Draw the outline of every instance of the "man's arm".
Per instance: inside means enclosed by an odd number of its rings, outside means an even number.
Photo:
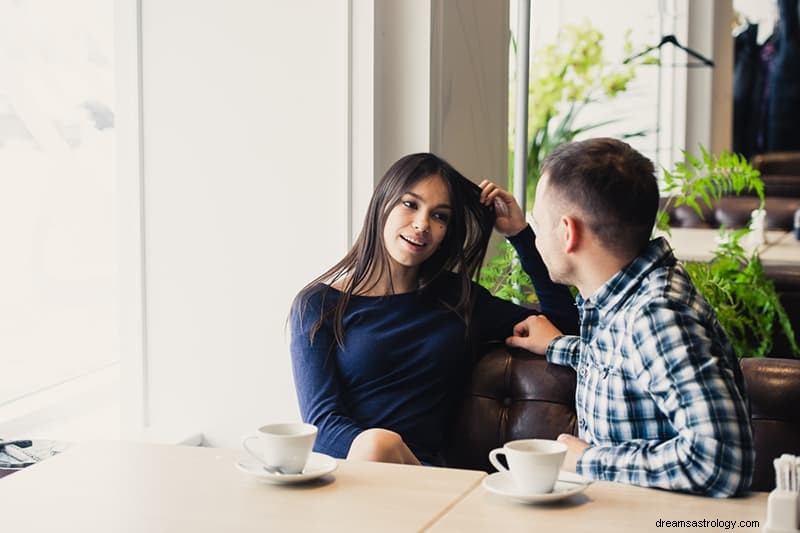
[[[512,336],[507,338],[506,342],[507,346],[522,348],[532,352],[545,355],[550,363],[577,368],[580,352],[580,337],[562,334],[552,323],[548,318],[542,315],[534,315],[527,318],[514,326]]]
[[[667,441],[633,440],[615,445],[600,445],[589,448],[581,455],[577,465],[577,472],[592,478],[702,494],[719,497],[729,496],[746,489],[750,484],[754,462],[754,452],[749,415],[745,400],[736,385],[727,343],[724,339],[715,342],[705,320],[699,318],[694,310],[685,305],[662,298],[650,300],[636,315],[632,338],[627,340],[630,353],[634,354],[636,379],[640,389],[649,393],[657,409],[666,416],[677,435]]]

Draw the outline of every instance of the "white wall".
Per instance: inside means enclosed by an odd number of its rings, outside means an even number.
[[[428,150],[430,146],[429,129],[430,125],[431,31],[431,0],[376,0],[375,5],[375,68],[374,72],[375,94],[375,171],[378,176],[401,156],[410,153]]]
[[[284,325],[292,298],[300,287],[343,254],[346,246],[347,116],[347,3],[324,0],[289,2],[143,0],[141,9],[144,260],[146,371],[143,381],[147,425],[154,434],[203,431],[209,444],[233,444],[240,434],[268,420],[297,418]],[[123,424],[134,431],[141,421],[126,419]]]

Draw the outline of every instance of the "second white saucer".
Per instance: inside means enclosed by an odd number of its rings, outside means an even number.
[[[543,503],[559,500],[583,492],[592,482],[573,473],[561,472],[553,490],[547,493],[525,493],[517,487],[509,472],[496,472],[483,479],[482,486],[490,492],[519,501],[527,503]]]
[[[335,459],[325,454],[321,453],[312,452],[304,469],[301,473],[295,474],[282,474],[270,472],[258,460],[251,458],[243,458],[236,461],[235,465],[237,469],[245,473],[267,482],[279,484],[290,484],[303,482],[312,480],[332,472],[337,468],[338,464]]]

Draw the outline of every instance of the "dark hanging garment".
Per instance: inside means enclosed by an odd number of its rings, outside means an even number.
[[[787,151],[800,150],[800,22],[798,10],[798,0],[779,0],[779,8],[781,28],[775,61],[775,67],[770,79],[770,96],[767,138],[767,151]]]
[[[764,91],[765,69],[760,56],[760,47],[757,42],[758,30],[758,24],[749,24],[747,28],[735,37],[733,109],[733,151],[741,154],[748,158],[757,153],[757,141]]]
[[[769,121],[769,111],[771,99],[771,82],[775,68],[775,58],[777,54],[777,47],[780,28],[776,25],[772,35],[760,46],[760,53],[761,71],[763,75],[762,86],[758,95],[757,99],[760,103],[758,114],[756,146],[755,153],[762,153],[767,152],[767,140]]]

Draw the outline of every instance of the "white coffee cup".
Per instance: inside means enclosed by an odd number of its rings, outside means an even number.
[[[301,474],[310,456],[317,434],[317,427],[311,424],[303,423],[279,423],[262,426],[257,431],[242,438],[242,445],[246,451],[273,471],[286,474]],[[250,441],[257,441],[256,447],[251,447]]]
[[[527,493],[544,493],[551,492],[558,478],[559,471],[566,455],[567,448],[565,444],[554,440],[538,439],[523,439],[508,442],[501,448],[493,449],[489,454],[489,459],[492,465],[499,471],[510,472],[518,488]],[[509,468],[504,467],[498,460],[498,455],[505,455]]]

